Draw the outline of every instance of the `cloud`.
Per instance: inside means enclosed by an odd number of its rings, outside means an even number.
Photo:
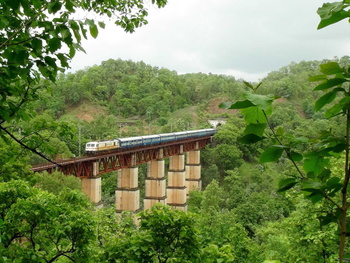
[[[106,30],[102,30],[96,40],[90,39],[82,43],[88,55],[80,53],[72,60],[72,69],[75,70],[101,63],[104,60],[121,58],[144,62],[153,66],[164,67],[182,73],[192,73],[199,72],[208,73],[231,74],[236,78],[249,78],[249,80],[257,80],[267,72],[278,69],[291,63],[303,60],[319,60],[336,56],[340,57],[349,54],[349,25],[345,21],[321,30],[316,30],[319,20],[316,10],[322,3],[317,0],[264,0],[214,0],[173,0],[163,9],[149,8],[149,24],[139,29],[134,34],[128,34],[108,22]]]

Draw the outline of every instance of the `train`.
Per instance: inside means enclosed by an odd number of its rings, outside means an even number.
[[[85,150],[87,154],[97,154],[95,153],[114,151],[120,149],[125,149],[153,145],[180,140],[182,140],[206,136],[213,136],[217,132],[216,129],[202,129],[200,130],[195,130],[179,132],[160,134],[141,136],[136,137],[120,138],[110,140],[98,141],[94,141],[86,143]]]

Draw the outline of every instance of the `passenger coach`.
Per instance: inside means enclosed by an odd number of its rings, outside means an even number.
[[[198,130],[179,132],[162,134],[142,136],[137,137],[121,138],[111,140],[90,142],[87,143],[85,150],[87,154],[91,154],[101,152],[109,151],[119,149],[124,149],[152,145],[168,142],[188,139],[193,138],[207,136],[211,136],[218,132],[214,129],[204,129],[202,130]]]

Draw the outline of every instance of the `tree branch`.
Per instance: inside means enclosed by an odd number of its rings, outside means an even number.
[[[9,42],[15,38],[18,33],[33,22],[38,16],[38,14],[28,20],[27,22],[22,24],[22,26],[17,29],[7,40],[6,38],[6,41],[2,43],[0,43],[0,49],[2,49],[6,46],[7,46]]]
[[[30,147],[26,145],[21,141],[18,139],[11,133],[5,128],[0,124],[0,130],[2,130],[7,134],[16,142],[26,149],[32,152],[41,157],[49,162],[54,164],[60,167],[61,165],[50,159],[41,153],[37,151],[37,150]]]
[[[269,121],[265,111],[263,110],[262,110],[267,123],[269,128],[273,134],[273,136],[278,142],[281,146],[285,146],[284,145],[280,139],[279,139],[274,130],[272,126]],[[299,174],[302,178],[303,179],[305,179],[305,177],[299,168],[296,163],[293,159],[289,151],[285,149],[284,150],[291,161]]]
[[[343,208],[337,204],[334,200],[327,195],[325,193],[324,197],[339,209],[341,210]]]

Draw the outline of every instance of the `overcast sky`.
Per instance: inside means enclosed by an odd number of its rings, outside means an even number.
[[[162,67],[182,73],[211,73],[231,75],[237,79],[242,78],[249,81],[257,81],[267,75],[271,71],[276,70],[293,62],[323,59],[350,55],[350,26],[346,20],[321,30],[316,29],[319,22],[319,18],[316,12],[318,7],[327,1],[316,0],[168,0],[166,7],[161,9],[153,7],[149,9],[148,24],[138,29],[132,34],[127,33],[112,24],[107,24],[106,30],[101,29],[98,38],[82,42],[87,54],[78,53],[71,63],[73,72],[90,66],[97,65],[106,60],[120,58],[124,60],[142,61],[153,66]]]

